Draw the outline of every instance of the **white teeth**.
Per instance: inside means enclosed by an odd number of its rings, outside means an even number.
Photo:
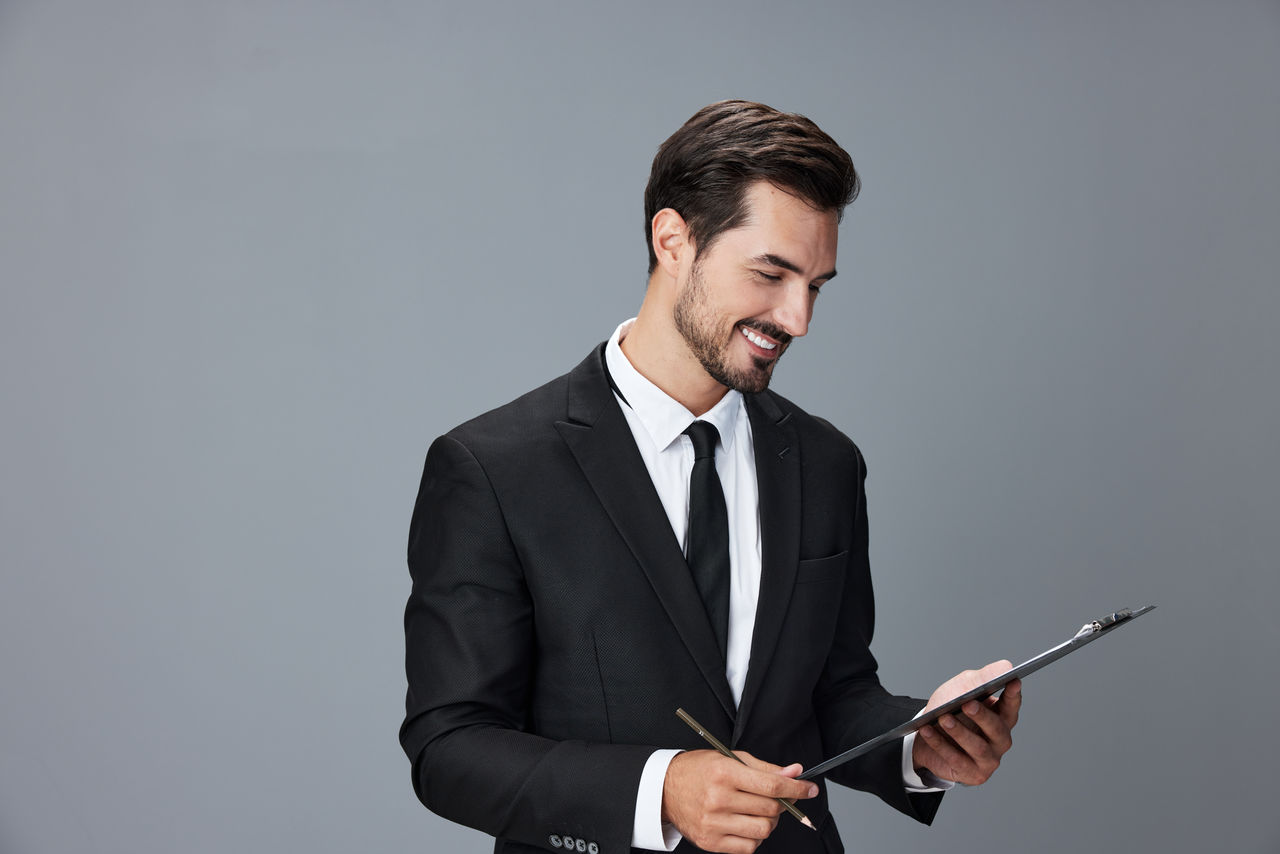
[[[746,327],[740,327],[742,332],[751,342],[764,349],[769,350],[775,349],[778,344],[766,340]]]

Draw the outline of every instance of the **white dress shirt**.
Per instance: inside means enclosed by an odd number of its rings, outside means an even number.
[[[689,482],[694,460],[693,444],[684,431],[695,419],[713,423],[720,435],[715,454],[716,469],[724,491],[729,525],[730,590],[726,675],[735,703],[739,703],[745,683],[755,619],[761,572],[761,541],[758,492],[751,428],[741,393],[731,389],[711,410],[697,417],[639,373],[623,353],[619,344],[631,327],[633,319],[621,323],[606,344],[605,359],[620,405],[678,542],[686,550],[689,509]],[[665,852],[674,850],[682,836],[676,829],[661,822],[661,801],[667,766],[679,750],[660,750],[651,755],[643,770],[637,798],[631,846]],[[904,784],[909,791],[937,791],[951,786],[929,787],[914,771],[910,760],[914,733],[904,740],[903,768]]]

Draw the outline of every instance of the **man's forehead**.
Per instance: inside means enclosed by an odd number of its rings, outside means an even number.
[[[833,271],[838,241],[838,213],[833,210],[820,210],[799,197],[763,180],[749,187],[744,198],[746,216],[741,224],[720,235],[752,260],[814,276]]]

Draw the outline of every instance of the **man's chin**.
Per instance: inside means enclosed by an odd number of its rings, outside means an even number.
[[[770,383],[773,367],[777,359],[763,359],[752,357],[752,365],[749,369],[735,371],[731,374],[723,378],[717,377],[718,381],[730,388],[743,393],[758,393],[764,391]]]
[[[777,360],[769,360],[763,365],[757,364],[755,369],[750,375],[749,391],[752,393],[758,393],[767,389],[771,380],[772,374],[772,368]]]

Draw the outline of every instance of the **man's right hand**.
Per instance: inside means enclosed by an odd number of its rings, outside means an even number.
[[[727,854],[751,854],[773,830],[783,809],[775,798],[806,799],[817,796],[818,788],[814,783],[793,779],[804,770],[798,763],[783,767],[759,760],[745,752],[735,752],[747,765],[741,764],[713,750],[696,750],[675,755],[667,768],[662,799],[662,820],[675,826],[686,839],[705,851]]]

